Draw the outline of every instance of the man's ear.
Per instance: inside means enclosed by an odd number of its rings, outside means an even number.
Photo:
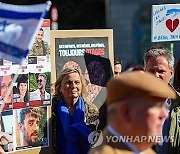
[[[19,131],[23,131],[23,124],[19,122],[18,125],[18,129]]]
[[[173,77],[174,73],[174,69],[171,69],[171,79]]]
[[[127,103],[123,104],[122,105],[120,108],[119,114],[120,113],[123,120],[129,123],[131,120],[131,115],[130,111],[131,113],[131,109],[129,105],[130,104],[125,104]]]

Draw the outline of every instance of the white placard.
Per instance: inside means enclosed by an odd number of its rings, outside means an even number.
[[[151,36],[152,42],[156,42],[171,41],[176,41],[180,40],[180,4],[166,4],[162,5],[153,5],[152,8],[152,25],[151,30],[152,28],[152,34]]]

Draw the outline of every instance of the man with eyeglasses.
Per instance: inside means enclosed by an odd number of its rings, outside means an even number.
[[[4,101],[4,103],[12,103],[13,92],[12,89],[12,76],[10,75],[6,75],[4,76],[0,76],[0,92],[2,101]]]
[[[144,55],[144,59],[145,71],[148,72],[152,73],[155,77],[163,81],[164,81],[165,84],[170,85],[170,80],[173,76],[174,72],[174,59],[173,54],[168,48],[161,46],[152,46],[146,51]],[[162,146],[160,146],[160,152],[157,147],[156,151],[158,151],[163,154],[170,153],[168,154],[175,153],[180,153],[180,148],[179,150],[180,142],[180,121],[179,123],[180,116],[179,105],[178,105],[180,101],[180,96],[175,100],[167,99],[166,102],[168,104],[169,108],[169,116],[166,120],[163,127],[163,136],[168,137],[168,136],[173,137],[174,137],[174,140],[170,142],[164,142]],[[175,94],[178,96],[178,93]]]
[[[47,80],[47,76],[46,75],[41,73],[41,74],[38,75],[37,83],[38,89],[32,92],[30,92],[30,101],[37,100],[48,100],[50,99],[50,95],[45,89]]]

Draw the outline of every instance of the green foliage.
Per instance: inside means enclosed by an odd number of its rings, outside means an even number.
[[[38,88],[37,85],[37,79],[34,73],[31,74],[30,72],[29,79],[29,90],[30,92],[34,91]]]
[[[46,75],[47,79],[46,83],[46,87],[44,88],[50,89],[51,83],[51,79],[50,81],[51,77],[51,72],[45,72],[44,74]]]
[[[41,112],[42,113],[41,116],[40,121],[39,136],[39,141],[43,142],[42,141],[42,139],[45,137],[47,137],[47,108],[40,108],[42,109]]]

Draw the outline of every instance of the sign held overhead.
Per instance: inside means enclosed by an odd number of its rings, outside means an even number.
[[[163,5],[153,5],[152,8],[152,23],[151,30],[152,28],[152,33],[151,38],[152,36],[152,42],[156,42],[171,41],[176,41],[180,40],[180,4],[165,4]]]

